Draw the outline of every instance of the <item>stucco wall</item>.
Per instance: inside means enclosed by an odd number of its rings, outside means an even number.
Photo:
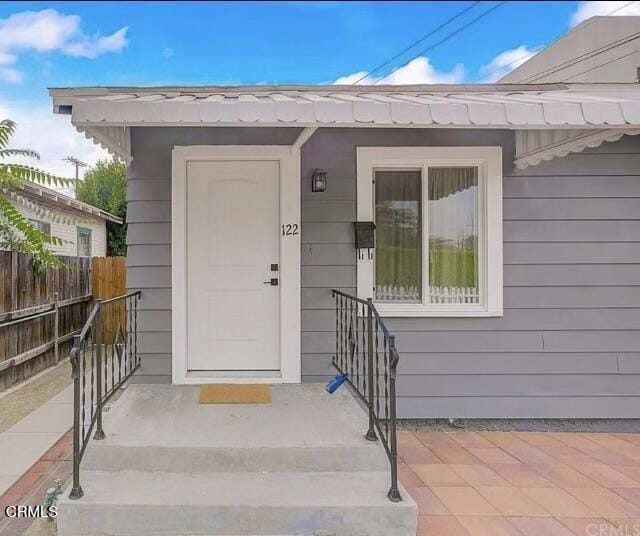
[[[434,129],[320,129],[302,149],[302,363],[304,380],[323,381],[332,373],[328,363],[334,348],[334,322],[330,288],[337,287],[355,292],[356,279],[352,224],[356,213],[356,171],[355,150],[356,146],[502,145],[504,158],[504,248],[505,314],[503,318],[439,318],[389,319],[389,326],[396,334],[401,357],[398,390],[401,417],[637,417],[640,389],[640,141],[634,136],[520,171],[512,166],[514,145],[513,132]],[[129,288],[143,288],[140,343],[144,363],[137,381],[170,382],[171,352],[170,154],[172,146],[205,143],[289,143],[297,134],[291,129],[177,129],[133,128],[133,161],[128,180],[129,258]],[[328,170],[328,189],[323,195],[310,192],[309,176],[317,166]]]

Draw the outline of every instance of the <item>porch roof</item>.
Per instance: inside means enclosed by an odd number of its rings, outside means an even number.
[[[70,115],[72,124],[87,137],[130,163],[132,156],[130,150],[130,126],[237,126],[455,128],[504,128],[518,131],[515,165],[523,167],[617,139],[626,134],[640,134],[640,84],[623,83],[609,84],[524,84],[367,86],[216,86],[51,88],[54,113]]]
[[[322,126],[426,126],[528,128],[609,126],[624,127],[640,126],[640,86],[636,84],[553,84],[531,85],[494,84],[488,85],[357,86],[334,86],[130,87],[55,88],[50,90],[55,112],[70,113],[74,124],[102,125],[225,124],[250,124]]]

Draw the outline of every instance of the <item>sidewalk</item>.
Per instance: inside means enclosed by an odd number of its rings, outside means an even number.
[[[73,396],[72,385],[69,385],[59,393],[0,434],[0,497],[72,427],[72,408]]]

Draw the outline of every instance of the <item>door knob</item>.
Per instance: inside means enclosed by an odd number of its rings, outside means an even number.
[[[278,286],[278,278],[271,278],[270,280],[262,282],[266,285],[277,286]]]

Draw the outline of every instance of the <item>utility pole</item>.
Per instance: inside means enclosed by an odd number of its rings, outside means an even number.
[[[77,182],[79,179],[79,168],[83,168],[88,166],[89,165],[75,157],[71,156],[68,156],[62,160],[69,162],[75,166],[75,178]]]
[[[79,170],[81,167],[83,168],[89,165],[74,156],[68,156],[62,160],[68,162],[75,166],[75,179],[76,183],[74,185],[74,198],[75,196],[75,185],[79,180]]]

